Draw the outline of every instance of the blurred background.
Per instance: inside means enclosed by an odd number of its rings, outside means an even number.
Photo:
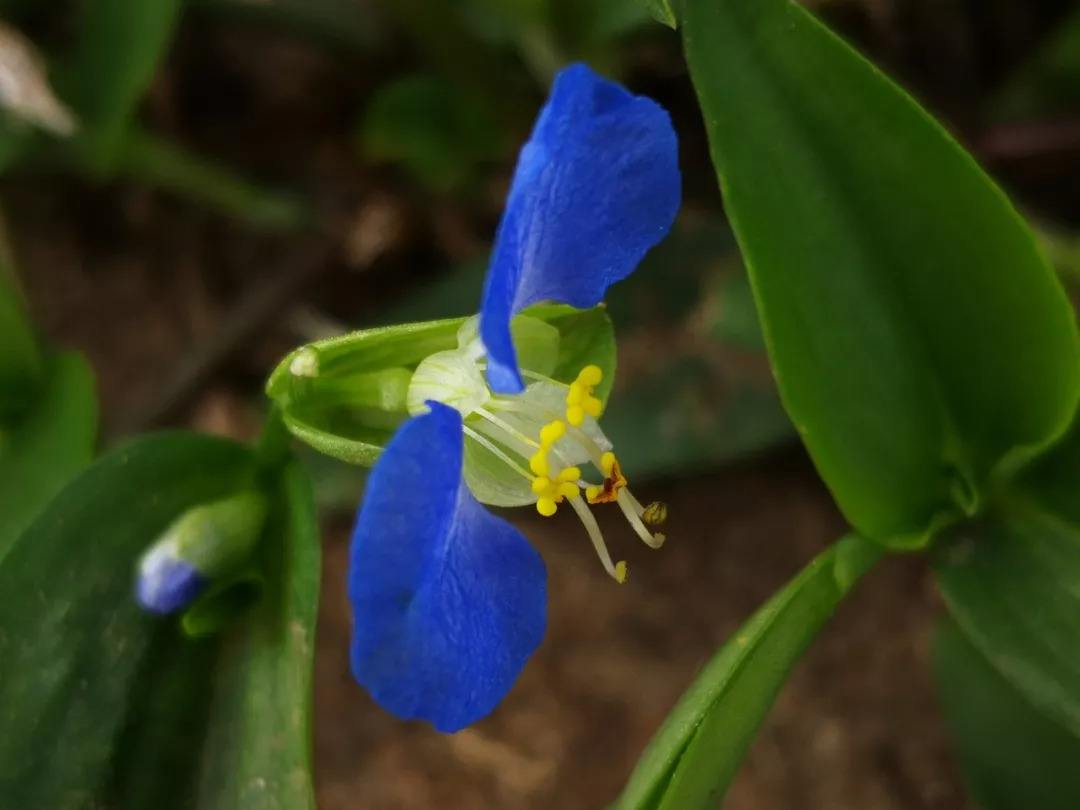
[[[612,800],[649,737],[706,658],[755,608],[845,528],[777,402],[747,284],[723,211],[677,34],[653,22],[635,0],[156,0],[148,13],[127,0],[0,0],[0,193],[3,265],[17,276],[37,323],[55,344],[84,351],[98,376],[107,445],[138,431],[179,425],[250,439],[263,418],[263,378],[286,351],[307,340],[380,323],[473,312],[514,159],[557,68],[579,58],[667,106],[680,136],[686,203],[672,235],[609,300],[619,337],[619,375],[605,425],[640,496],[669,502],[668,544],[659,554],[642,547],[619,520],[605,529],[633,572],[626,587],[613,586],[573,518],[545,521],[515,514],[548,561],[551,596],[549,635],[508,699],[490,719],[452,737],[396,720],[377,709],[348,674],[350,620],[343,582],[351,517],[363,486],[360,471],[310,455],[324,516],[325,572],[316,664],[315,771],[320,808],[591,808]],[[928,642],[939,599],[921,561],[887,560],[839,611],[783,692],[724,806],[733,810],[800,807],[870,810],[967,807],[928,674]],[[817,0],[812,7],[927,105],[1016,198],[1072,290],[1080,279],[1080,6],[1064,0]]]

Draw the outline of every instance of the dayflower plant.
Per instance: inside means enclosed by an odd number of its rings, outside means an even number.
[[[353,538],[348,591],[356,618],[351,660],[356,677],[382,706],[404,718],[424,718],[443,731],[456,731],[489,713],[505,694],[544,635],[546,623],[546,571],[538,554],[515,528],[480,505],[534,505],[539,514],[550,517],[565,503],[578,515],[607,572],[620,583],[626,579],[626,563],[613,562],[590,505],[615,502],[639,536],[654,548],[664,540],[647,522],[662,523],[663,506],[644,507],[630,492],[613,448],[597,424],[603,406],[595,390],[604,377],[600,366],[588,362],[569,384],[551,379],[549,342],[559,339],[555,329],[540,319],[516,314],[539,301],[555,301],[586,309],[600,303],[608,286],[626,277],[670,228],[681,200],[676,138],[667,113],[651,100],[635,96],[580,64],[561,71],[528,143],[521,152],[491,261],[479,315],[460,326],[456,348],[434,353],[419,363],[409,382],[406,404],[411,415],[390,441],[371,474]],[[302,367],[312,356],[296,355]]]

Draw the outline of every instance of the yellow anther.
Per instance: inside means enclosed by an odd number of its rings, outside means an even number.
[[[593,387],[599,384],[603,378],[603,374],[602,370],[599,366],[591,364],[583,368],[578,374],[577,381],[582,383],[587,386]]]
[[[538,496],[537,505],[538,512],[542,515],[550,516],[556,513],[558,504],[568,498],[572,499],[580,496],[580,488],[578,482],[582,474],[578,467],[569,467],[562,470],[553,477],[546,475],[538,475],[531,483],[532,492]]]
[[[615,579],[619,584],[623,584],[626,582],[628,575],[628,567],[626,561],[619,561],[615,567]]]
[[[576,427],[582,424],[586,415],[599,417],[602,411],[602,403],[597,397],[593,396],[593,388],[600,383],[603,377],[603,371],[596,365],[589,365],[582,369],[574,382],[570,384],[566,397],[566,403],[567,407],[566,416],[568,422]]]
[[[529,463],[530,469],[536,476],[547,477],[549,473],[549,463],[546,450],[542,449],[531,456]]]
[[[617,460],[615,454],[610,451],[602,453],[600,465],[602,473],[607,477],[611,477],[613,473]]]
[[[560,497],[563,498],[574,498],[580,496],[580,488],[576,482],[563,482],[558,484],[557,490]]]
[[[540,432],[540,442],[543,447],[549,447],[565,435],[566,429],[565,423],[560,420],[556,420],[543,426]]]
[[[590,485],[586,487],[586,498],[592,503],[603,491],[603,486],[597,485]]]

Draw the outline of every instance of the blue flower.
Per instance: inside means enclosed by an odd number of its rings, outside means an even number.
[[[551,328],[517,312],[534,303],[553,300],[584,309],[600,303],[608,286],[628,275],[670,228],[681,200],[676,139],[667,114],[658,106],[576,64],[560,73],[517,166],[485,286],[480,314],[461,329],[458,349],[435,353],[417,366],[408,391],[410,418],[390,441],[372,472],[353,536],[348,591],[355,619],[351,657],[354,674],[380,705],[403,718],[426,719],[441,731],[454,732],[486,716],[504,697],[544,635],[546,623],[546,571],[538,554],[518,531],[480,505],[531,505],[548,517],[566,502],[577,513],[607,572],[620,583],[626,579],[626,563],[612,561],[590,505],[616,503],[642,541],[657,549],[665,538],[652,530],[666,512],[660,505],[645,507],[631,494],[613,449],[596,422],[603,406],[593,391],[603,378],[600,367],[588,364],[569,385],[549,378],[550,370],[519,366],[514,340],[522,332],[540,333]],[[589,481],[580,465],[591,464],[600,479]]]
[[[190,563],[177,557],[175,545],[158,545],[142,558],[136,583],[136,600],[147,611],[164,615],[176,612],[191,603],[206,587],[208,580]]]

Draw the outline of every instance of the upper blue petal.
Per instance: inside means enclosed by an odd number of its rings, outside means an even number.
[[[472,496],[462,479],[463,437],[461,418],[457,410],[429,401],[430,412],[407,421],[390,442],[370,475],[352,542],[348,592],[355,616],[351,663],[356,678],[384,708],[405,719],[425,719],[443,732],[457,731],[490,713],[514,683],[525,663],[542,639],[546,628],[546,571],[540,556],[514,527],[487,512]]]
[[[560,72],[528,142],[521,151],[496,241],[482,299],[480,333],[488,354],[488,379],[494,391],[517,394],[523,387],[510,332],[510,317],[530,304],[549,299],[586,309],[600,303],[608,286],[630,274],[648,250],[666,235],[679,208],[681,192],[676,136],[667,113],[651,99],[633,95],[618,84],[600,77],[586,66],[577,63]]]

